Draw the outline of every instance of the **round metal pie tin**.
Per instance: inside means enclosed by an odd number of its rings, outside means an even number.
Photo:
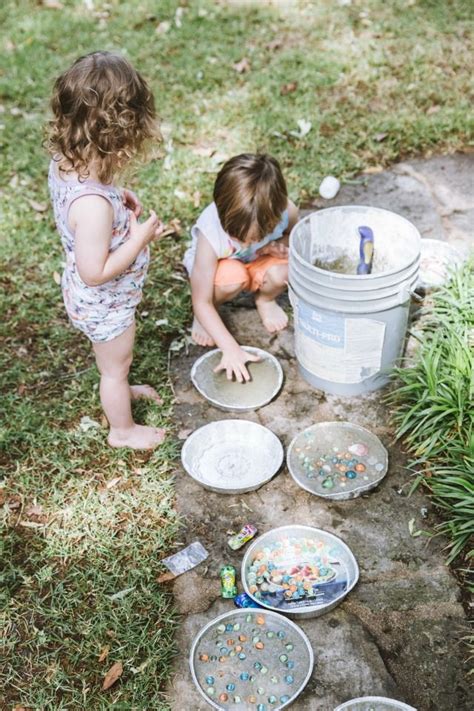
[[[345,500],[355,498],[377,486],[387,473],[388,467],[388,453],[378,438],[366,429],[348,422],[324,422],[310,426],[293,439],[287,451],[287,464],[290,474],[299,486],[309,492],[323,498],[335,500]]]
[[[357,562],[349,547],[335,535],[320,529],[302,525],[289,525],[270,530],[251,543],[242,562],[241,577],[245,592],[260,605],[269,610],[286,614],[295,619],[302,619],[320,616],[338,605],[357,583],[359,575]]]
[[[212,708],[228,711],[257,711],[262,708],[268,711],[279,711],[289,706],[300,694],[309,680],[313,669],[314,657],[308,638],[297,625],[281,615],[263,610],[245,609],[227,612],[214,619],[201,629],[193,643],[189,659],[192,677],[197,689]]]
[[[402,702],[392,699],[382,697],[370,696],[366,697],[361,697],[348,701],[337,707],[334,711],[417,711],[414,708]]]
[[[228,380],[224,370],[215,374],[214,370],[219,364],[222,354],[219,349],[213,350],[206,353],[195,362],[191,371],[191,379],[195,387],[201,395],[218,408],[227,411],[241,411],[254,410],[262,407],[274,399],[281,389],[283,382],[283,372],[279,361],[271,354],[259,348],[244,346],[242,350],[260,356],[260,361],[246,363],[251,377],[250,382],[240,383],[235,380]]]
[[[183,466],[189,475],[206,488],[217,493],[230,494],[244,493],[255,490],[270,480],[280,469],[284,456],[283,446],[275,434],[260,424],[245,420],[229,419],[210,423],[198,429],[188,437],[183,446],[181,456]]]

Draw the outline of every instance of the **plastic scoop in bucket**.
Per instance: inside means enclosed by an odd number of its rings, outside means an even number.
[[[374,253],[374,237],[372,229],[366,226],[359,226],[358,230],[360,237],[359,254],[360,260],[357,269],[357,275],[366,275],[371,273]]]

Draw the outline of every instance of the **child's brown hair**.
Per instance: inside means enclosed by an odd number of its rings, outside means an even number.
[[[51,104],[53,113],[48,140],[48,149],[53,156],[59,155],[59,166],[75,170],[83,180],[89,176],[88,166],[94,161],[100,182],[109,183],[113,177],[142,147],[147,139],[160,139],[153,95],[146,82],[125,58],[117,54],[103,51],[98,51],[79,58],[56,80]]]
[[[215,182],[213,197],[223,229],[233,237],[242,241],[253,242],[259,241],[274,230],[287,206],[288,197],[286,184],[277,160],[266,154],[241,154],[228,160],[220,171]]]

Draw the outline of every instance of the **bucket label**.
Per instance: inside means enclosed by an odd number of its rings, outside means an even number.
[[[297,306],[295,313],[295,341],[297,358],[303,367],[316,377],[333,382],[350,384],[359,383],[377,373],[381,369],[383,347],[385,334],[385,323],[370,318],[348,318],[342,315],[318,311],[297,299]]]

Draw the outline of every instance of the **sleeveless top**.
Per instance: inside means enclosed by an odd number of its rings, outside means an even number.
[[[97,286],[90,286],[84,283],[76,267],[74,248],[75,239],[68,223],[69,208],[76,199],[88,195],[99,195],[109,202],[113,210],[112,234],[110,248],[111,253],[128,240],[130,221],[130,210],[123,204],[122,191],[114,186],[101,184],[90,180],[81,181],[76,177],[70,180],[63,179],[59,173],[56,160],[52,160],[49,169],[48,182],[56,224],[64,250],[66,259],[61,284],[66,310],[73,324],[85,333],[94,342],[111,340],[119,335],[133,322],[135,309],[140,301],[149,261],[149,251],[148,246],[139,253],[135,260],[124,272],[107,282]]]
[[[282,213],[280,221],[273,231],[258,242],[246,245],[230,237],[223,228],[220,221],[215,203],[213,202],[203,211],[191,230],[192,242],[184,257],[183,262],[189,274],[191,274],[196,254],[198,238],[201,233],[207,239],[217,256],[218,260],[227,258],[234,259],[247,263],[254,261],[259,256],[255,253],[270,242],[280,239],[287,228],[289,223],[288,209]]]

